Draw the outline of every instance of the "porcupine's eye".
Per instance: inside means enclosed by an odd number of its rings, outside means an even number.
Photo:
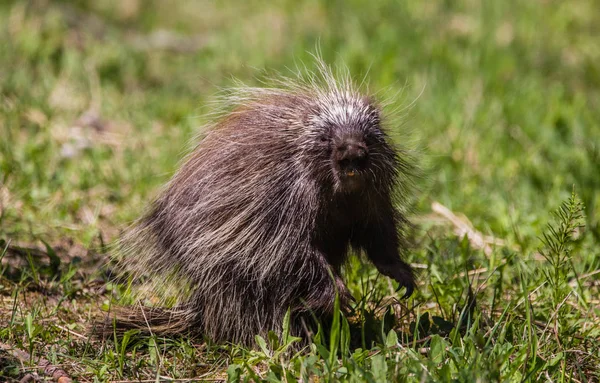
[[[322,131],[319,136],[319,141],[322,143],[329,143],[330,141],[330,133],[332,128],[331,125],[327,125],[323,127]]]

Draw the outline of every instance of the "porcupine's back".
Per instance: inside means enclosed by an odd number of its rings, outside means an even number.
[[[176,333],[198,330],[216,341],[224,340],[250,344],[255,334],[281,327],[280,320],[289,306],[300,294],[305,295],[310,286],[304,286],[312,271],[303,264],[318,207],[319,184],[304,164],[302,115],[312,106],[307,94],[272,90],[247,90],[248,96],[237,109],[214,127],[200,143],[152,206],[148,214],[129,231],[122,242],[125,255],[122,264],[130,273],[148,281],[159,291],[175,287],[176,294],[186,294],[174,310],[135,308],[118,312],[122,324],[143,328],[149,325],[156,332]],[[272,318],[273,323],[265,322],[264,318]]]

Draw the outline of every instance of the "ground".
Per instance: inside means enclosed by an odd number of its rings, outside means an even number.
[[[553,381],[598,382],[600,378],[600,135],[600,12],[595,1],[431,1],[427,2],[297,1],[219,3],[206,1],[5,1],[0,3],[0,380],[16,381],[38,370],[42,358],[76,381],[153,381],[175,379],[301,381]],[[299,67],[315,68],[311,54],[319,50],[330,66],[346,65],[359,84],[364,78],[370,91],[389,100],[388,123],[400,144],[410,147],[422,166],[414,195],[406,196],[411,219],[415,223],[414,248],[407,257],[418,272],[418,289],[409,301],[399,300],[395,285],[355,258],[344,276],[358,303],[350,324],[358,325],[366,336],[350,343],[348,320],[339,317],[326,337],[319,337],[309,348],[294,354],[286,348],[293,339],[259,341],[258,351],[184,338],[168,339],[130,334],[104,340],[89,337],[90,320],[107,308],[118,286],[110,283],[106,264],[111,244],[140,213],[176,169],[218,100],[219,90],[236,84],[234,78],[255,86],[274,72],[289,74]]]

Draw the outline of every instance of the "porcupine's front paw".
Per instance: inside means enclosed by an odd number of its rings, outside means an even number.
[[[406,299],[410,297],[414,291],[415,287],[414,275],[410,266],[402,262],[398,264],[388,265],[383,266],[379,265],[378,268],[381,273],[395,280],[399,285],[398,289],[402,288],[402,287],[406,288],[406,291],[402,298]]]

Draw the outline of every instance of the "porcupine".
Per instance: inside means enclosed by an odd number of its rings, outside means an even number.
[[[373,98],[358,91],[347,74],[339,81],[325,64],[319,61],[319,73],[293,80],[278,81],[279,88],[238,88],[230,99],[235,107],[212,126],[142,218],[127,232],[121,242],[125,255],[121,262],[125,269],[161,284],[185,285],[188,293],[172,308],[124,307],[115,312],[117,326],[138,328],[166,334],[192,333],[206,336],[213,341],[253,345],[256,333],[265,336],[269,330],[281,330],[286,311],[290,310],[292,334],[306,334],[305,317],[322,318],[332,314],[337,293],[342,307],[348,307],[353,299],[341,277],[341,268],[347,260],[350,249],[365,253],[380,273],[393,279],[406,289],[405,298],[412,294],[415,284],[412,268],[400,257],[407,247],[406,228],[410,225],[406,217],[395,206],[395,190],[405,187],[412,168],[402,150],[393,145],[382,123],[381,108]]]

